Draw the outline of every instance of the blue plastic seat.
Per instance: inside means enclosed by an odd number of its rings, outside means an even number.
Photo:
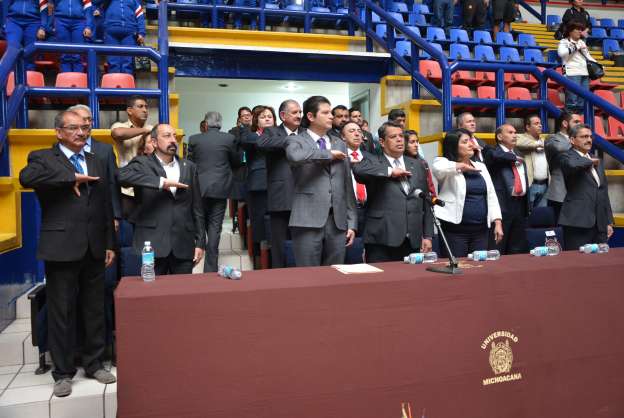
[[[450,35],[449,37],[451,42],[462,43],[468,43],[470,42],[468,34],[466,30],[456,28],[452,28],[451,30],[450,28]]]
[[[399,22],[404,23],[404,18],[402,14],[397,12],[389,12],[388,14],[392,17],[399,21]]]
[[[391,2],[389,6],[389,11],[393,12],[406,13],[409,11],[407,6],[408,5],[402,2]]]
[[[265,3],[265,9],[269,9],[276,10],[280,9],[280,7],[279,3]]]
[[[421,33],[420,28],[416,26],[406,26],[407,30],[413,34],[414,34],[420,37],[421,35],[422,37]]]
[[[409,24],[411,25],[426,26],[427,22],[425,16],[419,13],[410,13],[409,18]]]
[[[618,27],[620,28],[624,28],[624,19],[619,19],[618,22]]]
[[[520,58],[519,53],[517,49],[512,47],[501,47],[499,52],[500,56],[500,61],[518,63],[516,62],[520,62]]]
[[[492,47],[488,45],[476,45],[474,51],[474,58],[480,61],[497,61]]]
[[[559,25],[561,22],[561,17],[558,15],[547,15],[546,23],[548,27]]]
[[[414,3],[412,9],[413,12],[417,12],[423,14],[429,14],[430,12],[428,5],[424,4],[422,4]]]
[[[436,41],[446,41],[446,36],[445,32],[443,28],[431,26],[427,28],[426,37],[426,39],[431,42],[431,41],[435,42]]]
[[[439,51],[443,53],[444,52],[441,44],[435,43],[431,43],[430,45],[434,48],[438,49]],[[431,58],[431,57],[426,51],[422,50],[421,51],[421,57],[424,58]]]
[[[610,30],[610,37],[613,38],[620,40],[623,40],[624,38],[624,29],[619,28],[615,28]]]
[[[411,42],[409,41],[397,41],[395,46],[395,50],[400,56],[405,57],[411,57]]]
[[[317,7],[313,7],[309,10],[312,12],[321,13],[331,13],[331,11],[330,9],[326,7],[322,7],[316,6]]]
[[[520,33],[518,36],[518,45],[521,46],[528,47],[537,46],[537,44],[534,36],[531,34]]]
[[[515,40],[514,41],[513,36],[511,33],[507,32],[498,32],[496,36],[496,44],[501,45],[512,46],[516,46],[517,44]]]
[[[597,28],[593,28],[591,32],[591,37],[598,38],[608,38],[608,35],[606,29],[598,27]]]
[[[599,18],[600,25],[601,27],[606,28],[616,27],[616,26],[613,19],[609,18],[601,18],[600,20]]]
[[[534,49],[528,48],[524,50],[524,60],[525,62],[536,63],[543,63],[544,61],[543,54],[541,50],[539,49]]]
[[[490,32],[481,30],[475,30],[473,33],[473,41],[478,44],[493,44]]]
[[[472,59],[470,51],[467,45],[463,44],[456,43],[452,43],[449,48],[449,58],[454,60],[463,59],[463,60]]]
[[[375,28],[375,32],[380,38],[384,39],[386,38],[387,30],[387,25],[385,24],[377,24]]]
[[[619,44],[618,40],[612,39],[604,39],[603,42],[603,55],[605,59],[609,59],[612,52],[620,52],[622,51]]]
[[[379,23],[381,22],[381,18],[376,13],[372,12],[371,22],[374,23]],[[364,23],[365,21],[365,11],[363,8],[360,12],[360,18]],[[299,8],[295,9],[291,9],[289,8],[293,5],[287,7],[287,9],[292,10],[304,10],[302,5],[295,5]]]
[[[595,18],[594,17],[590,17],[590,20],[592,28],[594,28],[600,26],[601,26],[599,21]]]

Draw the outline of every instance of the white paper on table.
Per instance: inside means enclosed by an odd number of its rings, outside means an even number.
[[[374,273],[378,273],[383,272],[383,270],[368,264],[362,263],[358,264],[352,264],[348,265],[340,264],[330,266],[344,274],[359,274]]]

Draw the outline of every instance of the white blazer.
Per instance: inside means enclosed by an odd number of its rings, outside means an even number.
[[[433,174],[438,182],[439,198],[446,202],[445,207],[435,206],[435,213],[438,218],[451,223],[457,224],[461,224],[466,194],[466,183],[464,175],[456,170],[456,163],[443,157],[436,157],[433,162],[432,169]],[[490,176],[485,164],[478,162],[472,162],[476,168],[480,170],[481,175],[485,181],[487,189],[487,223],[489,228],[495,219],[502,219],[500,207],[496,193]]]

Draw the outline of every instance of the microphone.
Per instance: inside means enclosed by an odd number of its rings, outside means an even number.
[[[418,197],[422,199],[427,203],[432,206],[436,205],[441,207],[445,207],[445,202],[442,200],[434,196],[430,196],[430,194],[420,189],[416,189],[414,192]]]

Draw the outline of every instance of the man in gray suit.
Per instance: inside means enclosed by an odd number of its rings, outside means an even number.
[[[428,252],[432,249],[433,223],[431,211],[417,193],[428,190],[427,173],[425,166],[417,160],[404,154],[405,144],[402,127],[396,122],[390,121],[383,124],[378,130],[383,155],[364,154],[364,158],[361,162],[353,164],[353,172],[357,181],[366,184],[368,199],[366,230],[364,237],[367,262],[399,261],[412,252]]]
[[[222,115],[217,112],[209,112],[205,114],[206,132],[194,135],[189,138],[188,149],[188,159],[196,164],[197,168],[204,212],[206,219],[205,223],[206,233],[208,237],[205,250],[204,272],[216,272],[218,268],[218,247],[227,203],[227,199],[231,192],[233,181],[233,170],[241,165],[241,153],[236,149],[235,138],[232,134],[221,132],[222,122]]]
[[[280,268],[285,267],[284,248],[284,242],[290,238],[288,223],[290,218],[294,191],[294,181],[291,169],[287,159],[285,150],[291,138],[299,133],[299,127],[301,123],[301,106],[294,100],[286,100],[279,106],[279,116],[283,123],[278,127],[267,127],[255,145],[266,152],[266,162],[268,186],[267,190],[268,194],[267,208],[270,214],[272,268]]]
[[[357,218],[349,162],[344,141],[330,141],[327,132],[332,126],[331,103],[323,96],[312,96],[303,103],[303,113],[302,126],[305,130],[290,140],[286,149],[287,158],[292,167],[295,184],[294,197],[289,225],[291,229],[296,266],[318,266],[344,263],[345,247],[352,245],[357,225]]]
[[[559,132],[548,137],[544,144],[549,170],[550,168],[550,181],[546,195],[548,205],[554,209],[555,213],[555,221],[558,222],[560,211],[567,192],[563,174],[559,162],[560,155],[572,148],[570,141],[569,134],[571,129],[582,123],[582,117],[578,114],[574,114],[563,111],[557,121],[559,128]]]

